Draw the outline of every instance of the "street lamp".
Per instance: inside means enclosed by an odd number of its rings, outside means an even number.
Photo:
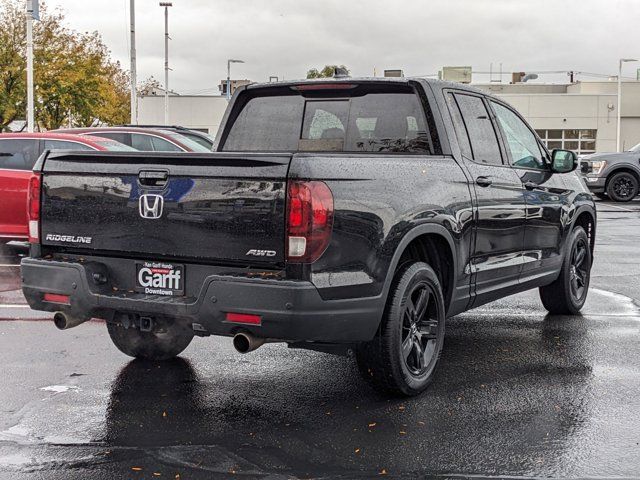
[[[227,100],[230,100],[231,97],[230,86],[231,88],[230,70],[231,63],[246,63],[242,60],[232,59],[228,59],[227,64],[227,87],[226,92]]]
[[[622,82],[621,78],[622,74],[622,69],[623,63],[632,62],[636,62],[639,60],[627,58],[623,58],[619,60],[618,86],[618,90],[617,97],[618,101],[617,114],[617,134],[616,138],[617,152],[619,153],[621,150],[621,110]]]
[[[164,100],[164,124],[169,126],[169,70],[168,47],[169,43],[168,22],[168,8],[173,6],[171,2],[160,2],[159,6],[164,7],[165,27],[165,58],[164,67],[165,71]]]

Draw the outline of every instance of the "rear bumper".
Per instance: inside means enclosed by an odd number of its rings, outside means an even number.
[[[309,282],[265,279],[218,275],[206,276],[197,298],[156,296],[132,293],[120,293],[95,285],[92,279],[93,266],[72,262],[64,262],[41,259],[25,258],[22,262],[23,292],[31,308],[50,312],[63,311],[74,316],[110,319],[115,311],[148,316],[168,317],[187,324],[198,324],[193,330],[200,334],[232,335],[239,331],[248,331],[259,337],[295,342],[351,343],[371,340],[375,334],[382,314],[383,299],[379,297],[323,301],[314,285]],[[225,321],[227,312],[261,315],[262,321],[260,326],[232,323]],[[70,305],[50,303],[43,300],[44,293],[70,295]]]

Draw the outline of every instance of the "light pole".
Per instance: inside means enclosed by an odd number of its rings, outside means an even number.
[[[226,92],[227,100],[230,100],[231,96],[230,87],[231,89],[230,69],[231,63],[246,63],[242,60],[232,59],[228,59],[227,64],[227,87]]]
[[[621,150],[621,111],[622,83],[622,69],[623,63],[631,62],[635,62],[639,60],[627,58],[623,58],[619,60],[618,86],[617,99],[618,103],[617,110],[617,127],[616,146],[618,154]]]
[[[39,19],[39,0],[27,0],[26,5],[26,31],[27,63],[26,67],[27,71],[27,132],[31,133],[34,132],[34,77],[33,54],[33,23],[34,19]]]
[[[136,38],[135,33],[135,0],[130,0],[130,67],[131,71],[130,75],[131,101],[131,117],[130,115],[131,124],[135,125],[138,123],[137,112],[137,68],[136,49],[135,42]]]
[[[173,6],[171,2],[160,2],[160,6],[164,7],[165,27],[165,60],[164,64],[165,74],[165,83],[164,87],[165,91],[164,98],[164,121],[165,125],[169,125],[169,64],[168,49],[169,43],[168,20],[168,8]]]

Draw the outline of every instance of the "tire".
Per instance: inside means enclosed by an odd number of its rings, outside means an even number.
[[[590,273],[592,262],[591,251],[587,235],[582,227],[576,226],[571,233],[560,275],[556,281],[539,289],[541,299],[544,306],[551,314],[570,315],[578,315],[586,300],[590,282]]]
[[[125,328],[119,323],[107,322],[107,326],[108,332],[114,344],[120,351],[129,356],[141,359],[159,361],[168,360],[175,357],[185,350],[193,338],[193,333],[186,328],[178,324],[172,322],[167,325],[164,331],[160,332],[144,332],[135,327]]]
[[[606,193],[602,192],[598,192],[600,193],[594,193],[593,195],[599,199],[605,201],[609,199],[609,198]]]
[[[638,179],[632,174],[628,172],[619,172],[614,174],[613,174],[607,183],[606,192],[610,199],[617,202],[628,202],[634,199],[638,195],[639,187]]]
[[[436,274],[430,266],[422,262],[414,262],[405,265],[395,274],[379,330],[374,339],[359,346],[356,351],[356,359],[361,373],[377,390],[398,395],[412,396],[423,392],[433,380],[444,342],[445,314],[444,300],[440,283]]]

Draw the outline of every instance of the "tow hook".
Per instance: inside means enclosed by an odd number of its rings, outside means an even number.
[[[153,330],[154,326],[154,322],[153,318],[144,316],[141,316],[139,320],[139,328],[141,332],[150,332]]]

